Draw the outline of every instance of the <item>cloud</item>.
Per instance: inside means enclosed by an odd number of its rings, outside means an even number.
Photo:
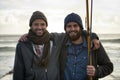
[[[29,28],[28,23],[29,25],[29,19],[33,12],[34,11],[39,10],[43,12],[44,12],[48,19],[48,23],[49,25],[48,30],[52,32],[53,31],[59,32],[64,31],[63,27],[64,23],[64,19],[66,15],[72,12],[76,12],[77,13],[82,17],[83,23],[84,25],[85,23],[85,15],[86,17],[85,9],[86,5],[85,0],[1,0],[0,3],[0,34],[5,33],[6,33],[6,31],[11,34],[19,33],[23,33],[27,32]],[[119,20],[120,16],[119,12],[120,10],[119,6],[120,8],[119,2],[120,4],[120,0],[93,0],[93,26],[95,26],[95,27],[94,31],[103,32],[101,31],[104,27],[105,32],[112,32],[108,30],[112,30],[114,25],[114,30],[120,30],[119,25],[120,25]],[[58,27],[60,28],[58,31]],[[115,32],[117,31],[113,31]],[[13,31],[14,30],[16,31]]]

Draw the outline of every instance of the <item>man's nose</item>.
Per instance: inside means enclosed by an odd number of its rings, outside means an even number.
[[[42,27],[39,23],[38,28],[40,28],[41,30]]]
[[[74,26],[71,26],[71,30],[75,30]]]

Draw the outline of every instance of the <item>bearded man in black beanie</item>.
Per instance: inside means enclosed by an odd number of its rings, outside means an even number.
[[[83,26],[81,18],[78,14],[74,13],[70,13],[65,17],[64,24],[64,29],[66,33],[66,36],[62,45],[60,56],[60,73],[61,79],[59,80],[89,80],[89,76],[93,77],[93,80],[98,80],[98,78],[101,78],[106,76],[113,72],[113,64],[110,60],[108,56],[101,43],[99,48],[95,50],[91,48],[92,60],[92,65],[93,66],[89,65],[87,43],[87,33],[83,30]],[[95,36],[91,36],[93,37]],[[95,38],[91,38],[93,39]]]
[[[13,80],[47,80],[60,80],[59,67],[59,56],[61,48],[62,45],[61,45],[63,41],[66,36],[66,34],[64,33],[49,33],[46,29],[48,25],[47,20],[47,19],[43,13],[39,11],[35,11],[31,17],[30,20],[30,24],[29,22],[30,29],[27,35],[26,35],[22,38],[21,39],[22,42],[19,42],[16,49],[16,54],[15,58],[14,71]],[[98,38],[97,37],[96,34],[94,39]],[[27,40],[25,39],[23,38],[27,38]]]

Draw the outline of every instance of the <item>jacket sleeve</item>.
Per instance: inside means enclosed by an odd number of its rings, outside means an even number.
[[[97,34],[96,33],[92,33],[91,38],[94,39],[98,39],[99,41],[99,38]]]
[[[16,48],[16,52],[15,56],[14,67],[13,76],[13,80],[24,80],[24,66],[23,59],[21,51],[21,46],[18,42],[18,44]]]
[[[97,34],[93,32],[92,31],[91,36],[92,41],[94,39],[98,39],[99,41],[99,38]],[[82,32],[86,39],[87,39],[87,35],[88,37],[87,32],[86,30],[82,30],[84,31]]]
[[[60,45],[62,43],[66,35],[65,33],[52,33],[50,34],[52,39],[56,41],[54,42],[58,42]]]
[[[101,43],[100,42],[100,47],[97,51],[96,49],[97,59],[97,66],[95,74],[95,77],[100,78],[104,77],[110,74],[111,72],[112,74],[113,69],[113,65],[108,56],[106,52]]]

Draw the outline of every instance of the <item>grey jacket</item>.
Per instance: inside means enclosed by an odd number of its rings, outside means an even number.
[[[60,76],[59,75],[59,64],[58,60],[60,52],[60,48],[64,37],[64,34],[52,33],[51,34],[51,40],[53,43],[53,47],[52,45],[49,61],[47,68],[47,69],[40,67],[34,67],[33,64],[33,59],[34,53],[31,42],[29,40],[25,42],[20,42],[17,44],[16,51],[14,66],[13,79],[14,80],[59,80]]]

